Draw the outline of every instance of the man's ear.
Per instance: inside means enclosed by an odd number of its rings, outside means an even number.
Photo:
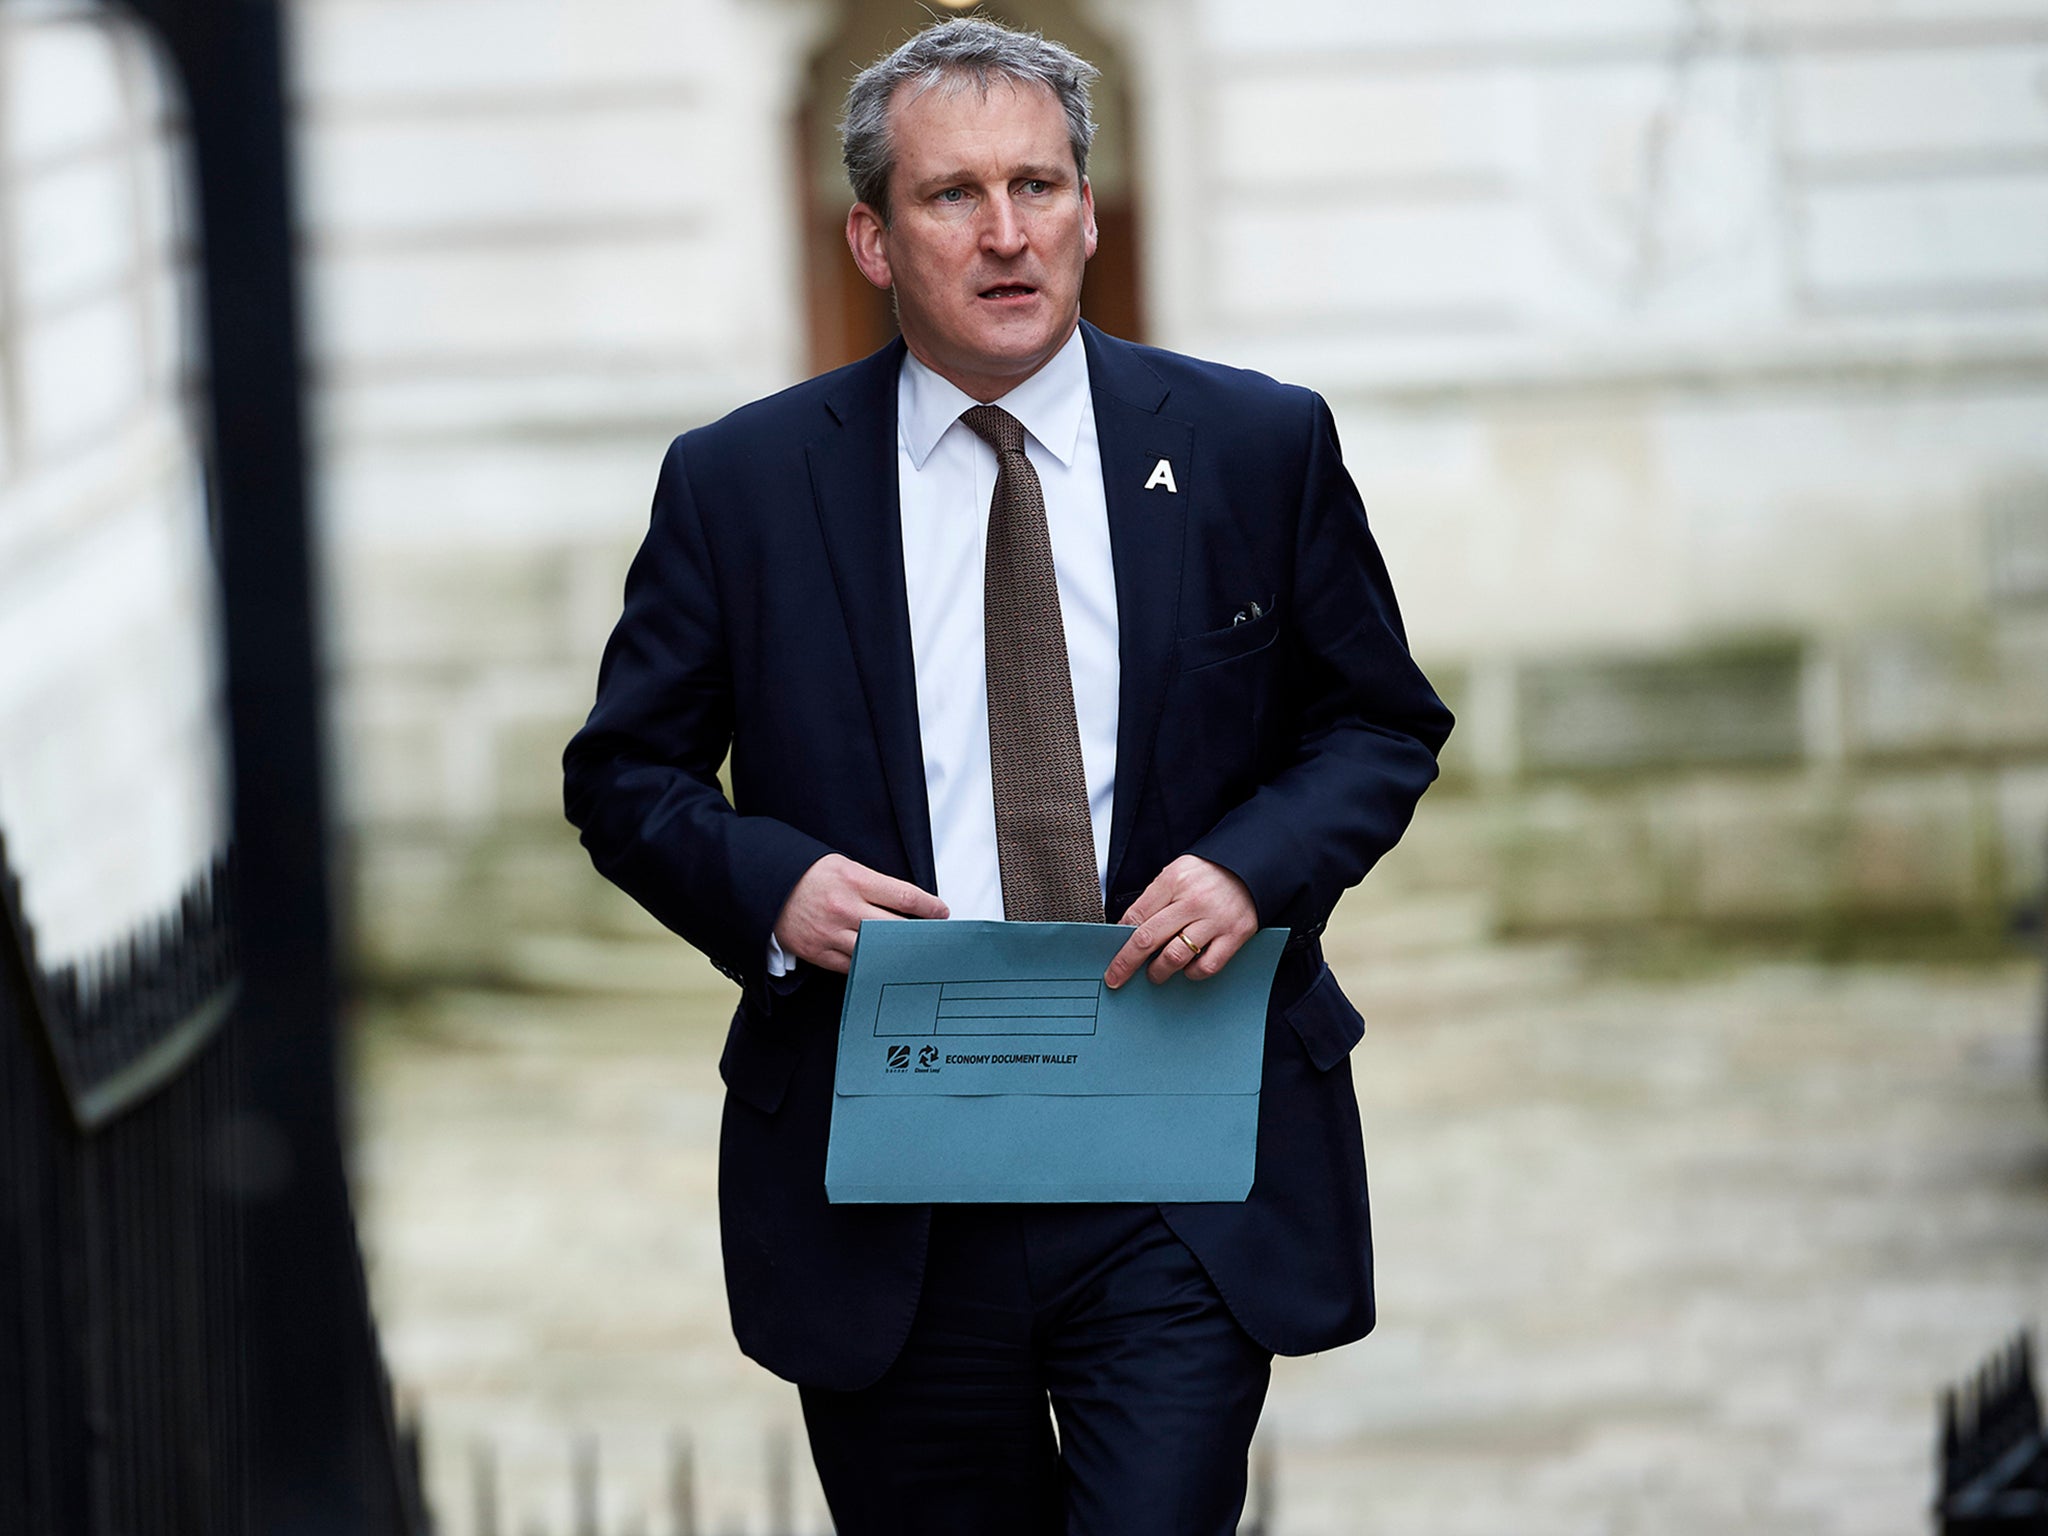
[[[1084,259],[1091,259],[1096,252],[1098,244],[1098,232],[1092,195],[1092,186],[1084,175],[1081,184],[1080,192],[1084,215]]]
[[[878,289],[889,290],[893,280],[886,247],[887,226],[879,213],[865,202],[858,202],[849,210],[846,226],[846,238],[855,263],[865,278]]]

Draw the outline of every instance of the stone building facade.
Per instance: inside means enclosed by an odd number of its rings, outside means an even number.
[[[1845,934],[1905,928],[1985,935],[2040,878],[2048,789],[2048,0],[1387,0],[1047,0],[990,9],[1077,44],[1105,65],[1098,189],[1111,212],[1087,301],[1106,324],[1313,386],[1330,398],[1423,658],[1461,716],[1444,784],[1363,899],[1394,903],[1439,890],[1484,892],[1489,921],[1519,930],[1650,919]],[[830,122],[849,73],[927,13],[902,0],[298,0],[293,14],[318,490],[325,525],[338,777],[360,953],[387,974],[628,975],[648,925],[590,873],[559,813],[558,750],[583,713],[663,446],[674,433],[864,348],[883,324],[832,245],[845,198],[831,165]]]

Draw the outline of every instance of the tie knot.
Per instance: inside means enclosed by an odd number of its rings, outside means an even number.
[[[959,419],[999,453],[1023,452],[1026,431],[1018,420],[1000,407],[984,404],[974,406],[963,412]]]

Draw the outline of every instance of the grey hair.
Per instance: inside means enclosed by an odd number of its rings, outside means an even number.
[[[889,222],[888,185],[895,160],[887,113],[899,90],[908,86],[913,97],[942,84],[963,84],[970,80],[984,94],[997,78],[1050,88],[1066,116],[1069,140],[1078,174],[1084,176],[1095,127],[1090,108],[1090,84],[1100,76],[1097,68],[1067,48],[1034,32],[1015,30],[983,17],[965,17],[932,25],[860,72],[850,86],[840,127],[843,158],[854,195]]]

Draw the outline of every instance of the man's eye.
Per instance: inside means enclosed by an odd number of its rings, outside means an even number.
[[[1029,179],[1024,184],[1024,191],[1035,195],[1044,193],[1050,189],[1050,184],[1042,179]]]
[[[937,193],[936,201],[947,204],[956,204],[964,200],[965,196],[964,190],[959,188],[949,188]]]

